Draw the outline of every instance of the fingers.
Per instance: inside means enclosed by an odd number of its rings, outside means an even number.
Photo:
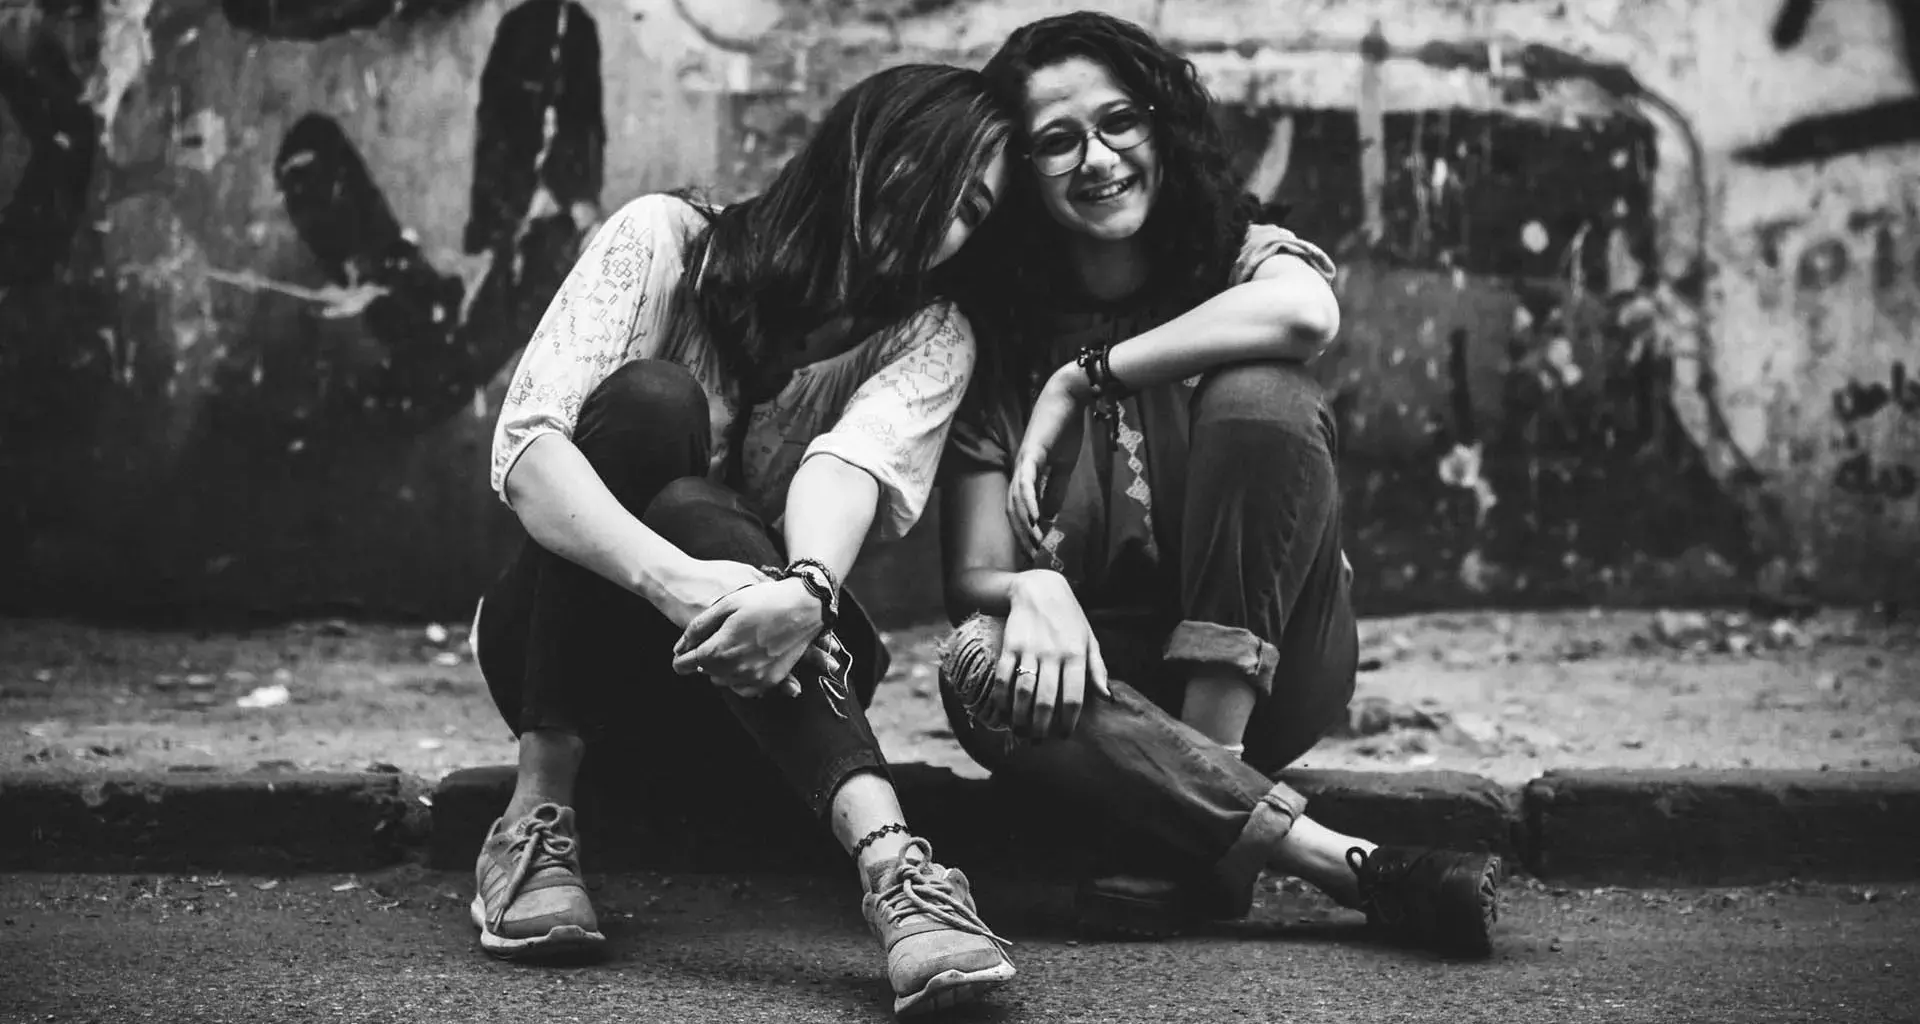
[[[1017,651],[1010,644],[1003,644],[1002,653],[994,671],[994,684],[989,705],[995,721],[1002,723],[1010,723],[1012,719],[1017,679],[1016,675],[1019,659]]]
[[[1061,665],[1059,680],[1058,703],[1055,711],[1053,735],[1063,738],[1071,736],[1079,720],[1087,684],[1088,664],[1084,657],[1077,656],[1066,659]]]
[[[680,656],[707,641],[735,610],[736,602],[733,594],[728,594],[694,616],[675,645],[674,649],[676,670],[679,670]]]
[[[840,660],[835,654],[817,643],[809,645],[800,658],[799,664],[806,667],[827,675],[837,675],[840,670]]]
[[[1031,717],[1028,722],[1027,735],[1035,739],[1041,739],[1048,736],[1054,723],[1063,683],[1062,676],[1062,662],[1056,658],[1046,658],[1039,662],[1032,675],[1022,678],[1031,681],[1033,689]]]
[[[796,698],[800,696],[802,691],[800,682],[789,675],[780,687],[780,692],[785,696],[792,698]]]
[[[1087,655],[1087,673],[1089,686],[1101,697],[1109,701],[1113,699],[1107,670],[1097,639],[1090,637]]]
[[[1031,735],[1029,728],[1036,696],[1037,672],[1030,662],[1024,662],[1015,670],[1011,683],[1011,698],[1009,712],[1009,720],[1015,731],[1024,735]]]

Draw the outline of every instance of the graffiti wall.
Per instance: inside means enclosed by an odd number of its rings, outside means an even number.
[[[831,94],[873,68],[911,58],[978,64],[1010,28],[1053,9],[1031,1],[814,5],[685,0],[342,0],[299,5],[205,0],[0,0],[0,475],[0,606],[39,610],[278,614],[327,608],[458,615],[516,539],[516,526],[485,488],[485,448],[503,377],[582,241],[610,209],[642,192],[696,183],[722,198],[752,190],[791,152]],[[1920,147],[1920,12],[1898,0],[1593,0],[1587,4],[1322,0],[1271,11],[1237,0],[1169,4],[1098,4],[1149,25],[1193,55],[1218,98],[1247,188],[1340,261],[1344,341],[1319,367],[1342,420],[1352,556],[1372,609],[1452,603],[1728,598],[1759,580],[1857,601],[1897,598],[1920,551]],[[861,583],[904,618],[938,608],[930,528],[863,568]]]

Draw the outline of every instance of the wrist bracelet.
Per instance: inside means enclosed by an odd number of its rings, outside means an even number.
[[[803,558],[793,560],[783,568],[763,567],[762,571],[776,581],[798,579],[812,596],[820,602],[823,632],[832,630],[836,622],[837,615],[839,586],[831,570],[818,560]]]

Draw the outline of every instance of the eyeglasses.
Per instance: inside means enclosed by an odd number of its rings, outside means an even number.
[[[1029,155],[1037,170],[1042,176],[1055,177],[1076,171],[1085,161],[1087,141],[1097,134],[1105,146],[1116,152],[1128,150],[1140,145],[1151,136],[1153,106],[1142,108],[1124,107],[1111,111],[1099,119],[1093,127],[1079,131],[1062,129],[1044,132],[1031,142]]]

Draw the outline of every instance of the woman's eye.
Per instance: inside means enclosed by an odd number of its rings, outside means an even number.
[[[1054,133],[1049,135],[1043,136],[1034,143],[1034,149],[1037,154],[1045,156],[1056,156],[1071,152],[1077,143],[1077,137],[1067,133]]]
[[[1102,132],[1111,135],[1128,133],[1140,127],[1144,120],[1144,115],[1135,110],[1125,109],[1113,113],[1104,118],[1100,126]]]

